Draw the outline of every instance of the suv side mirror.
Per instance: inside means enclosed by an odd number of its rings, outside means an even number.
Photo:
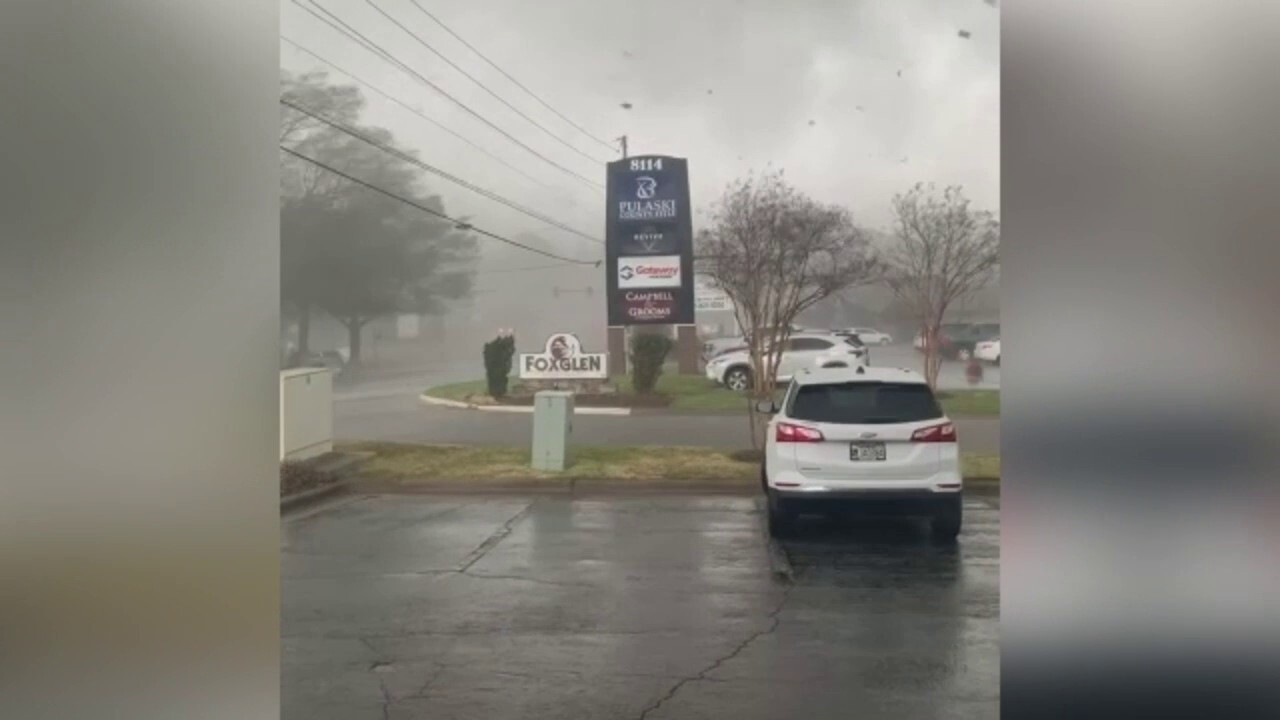
[[[755,405],[756,412],[763,414],[774,414],[779,410],[772,400],[759,400]]]

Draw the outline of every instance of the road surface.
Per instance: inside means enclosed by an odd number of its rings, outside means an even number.
[[[424,405],[417,396],[429,386],[474,379],[478,371],[471,367],[451,367],[428,373],[338,387],[335,391],[335,437],[340,440],[370,440],[400,442],[526,446],[531,440],[531,415],[462,410]],[[621,417],[579,415],[574,420],[573,441],[585,445],[664,445],[739,448],[751,446],[746,417],[736,416],[638,415]],[[963,452],[999,454],[1000,420],[996,418],[956,418],[956,424]],[[873,365],[919,363],[918,358],[909,347],[872,348]],[[943,380],[956,380],[949,374],[959,374],[961,386],[967,387],[959,367],[952,363],[944,365]],[[998,368],[989,368],[982,387],[999,388]]]
[[[924,525],[909,520],[867,521],[853,529],[817,522],[780,548],[766,540],[758,501],[751,497],[448,497],[380,496],[348,498],[285,520],[282,554],[282,718],[361,720],[474,717],[489,720],[560,718],[645,718],[649,720],[819,718],[993,718],[999,713],[999,501],[972,497],[966,504],[966,525],[957,548],[933,546]]]

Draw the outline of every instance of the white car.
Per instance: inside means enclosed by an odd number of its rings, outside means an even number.
[[[787,340],[776,369],[776,379],[780,382],[788,382],[797,371],[829,365],[846,366],[864,365],[868,363],[868,354],[866,348],[857,344],[850,339],[828,334],[813,333],[794,336]],[[705,371],[706,378],[736,391],[744,391],[751,386],[751,371],[749,351],[742,349],[721,354],[708,361]]]
[[[739,335],[734,337],[718,338],[710,339],[703,343],[702,350],[702,359],[707,362],[719,355],[732,350],[737,350],[747,346],[747,340]]]
[[[770,532],[783,536],[794,528],[795,517],[808,510],[836,509],[924,516],[930,518],[934,537],[947,543],[955,540],[961,528],[963,483],[955,428],[921,375],[906,369],[860,367],[820,369],[795,374],[779,407],[766,400],[756,410],[770,413],[761,480],[767,501]]]
[[[851,333],[856,335],[867,345],[887,345],[892,344],[893,339],[890,335],[871,328],[849,328],[837,331],[838,334]]]
[[[992,340],[980,342],[975,345],[974,356],[976,359],[992,363],[998,366],[1000,364],[1001,346],[1000,337]]]

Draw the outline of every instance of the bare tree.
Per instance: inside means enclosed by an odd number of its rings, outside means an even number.
[[[936,387],[940,363],[940,331],[945,315],[953,303],[987,284],[998,266],[1000,235],[998,222],[991,212],[973,210],[960,187],[948,187],[939,195],[932,185],[917,184],[907,192],[894,197],[893,204],[896,225],[894,242],[886,257],[888,266],[887,279],[896,296],[909,307],[923,334],[925,376],[930,386]]]
[[[818,203],[785,182],[780,171],[733,182],[711,209],[709,227],[698,236],[699,270],[731,298],[737,319],[746,336],[751,365],[748,399],[752,402],[773,397],[778,364],[793,322],[803,311],[836,292],[877,279],[880,267],[863,232],[855,226],[847,209]],[[754,414],[749,412],[753,445],[761,443]]]

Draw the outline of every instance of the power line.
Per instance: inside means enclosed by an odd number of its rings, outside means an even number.
[[[604,242],[555,219],[521,205],[500,195],[433,166],[403,151],[372,138],[345,124],[332,120],[309,108],[281,98],[280,103],[376,148],[514,210],[552,226],[599,244]]]
[[[314,5],[344,28],[338,28],[331,22],[326,21],[330,26],[346,35],[372,52],[414,77],[420,82],[438,93],[518,146],[552,166],[565,173],[599,190],[603,190],[604,186],[560,164],[540,153],[456,98],[373,41],[314,0]],[[309,8],[294,0],[296,4],[322,20],[320,16]]]
[[[543,188],[552,189],[547,185],[519,169],[460,134],[437,121],[392,95],[380,89],[372,84],[286,36],[281,34],[281,38],[292,45],[297,49],[324,63],[373,91],[394,102],[472,147],[521,176]]]
[[[596,163],[603,162],[598,159],[580,150],[526,114],[447,57],[437,50],[420,36],[387,12],[372,0],[366,0],[367,4],[374,8],[377,12],[410,36],[425,48],[461,74],[466,77],[505,106],[553,139],[586,159]]]
[[[561,113],[487,57],[434,15],[423,7],[415,0],[411,0],[415,7],[457,40],[519,88],[557,116],[586,136],[613,152],[618,152],[617,147],[597,137]]]
[[[478,271],[473,274],[479,275],[496,274],[514,272],[528,272],[564,268],[569,266],[564,262],[554,264],[517,268],[502,268]]]
[[[603,186],[550,159],[538,152],[461,102],[363,34],[324,7],[313,1],[317,8],[330,17],[322,16],[314,9],[303,4],[297,0],[291,0],[294,4],[376,56],[384,60],[444,96],[518,146],[552,166],[602,191]]]
[[[280,149],[287,153],[356,184],[408,205],[439,218],[455,224],[457,229],[473,232],[525,250],[540,255],[572,264],[580,265],[599,266],[602,261],[592,261],[570,258],[524,244],[474,226],[462,220],[456,219],[419,203],[355,177],[320,161],[302,154],[284,145],[279,145]]]

